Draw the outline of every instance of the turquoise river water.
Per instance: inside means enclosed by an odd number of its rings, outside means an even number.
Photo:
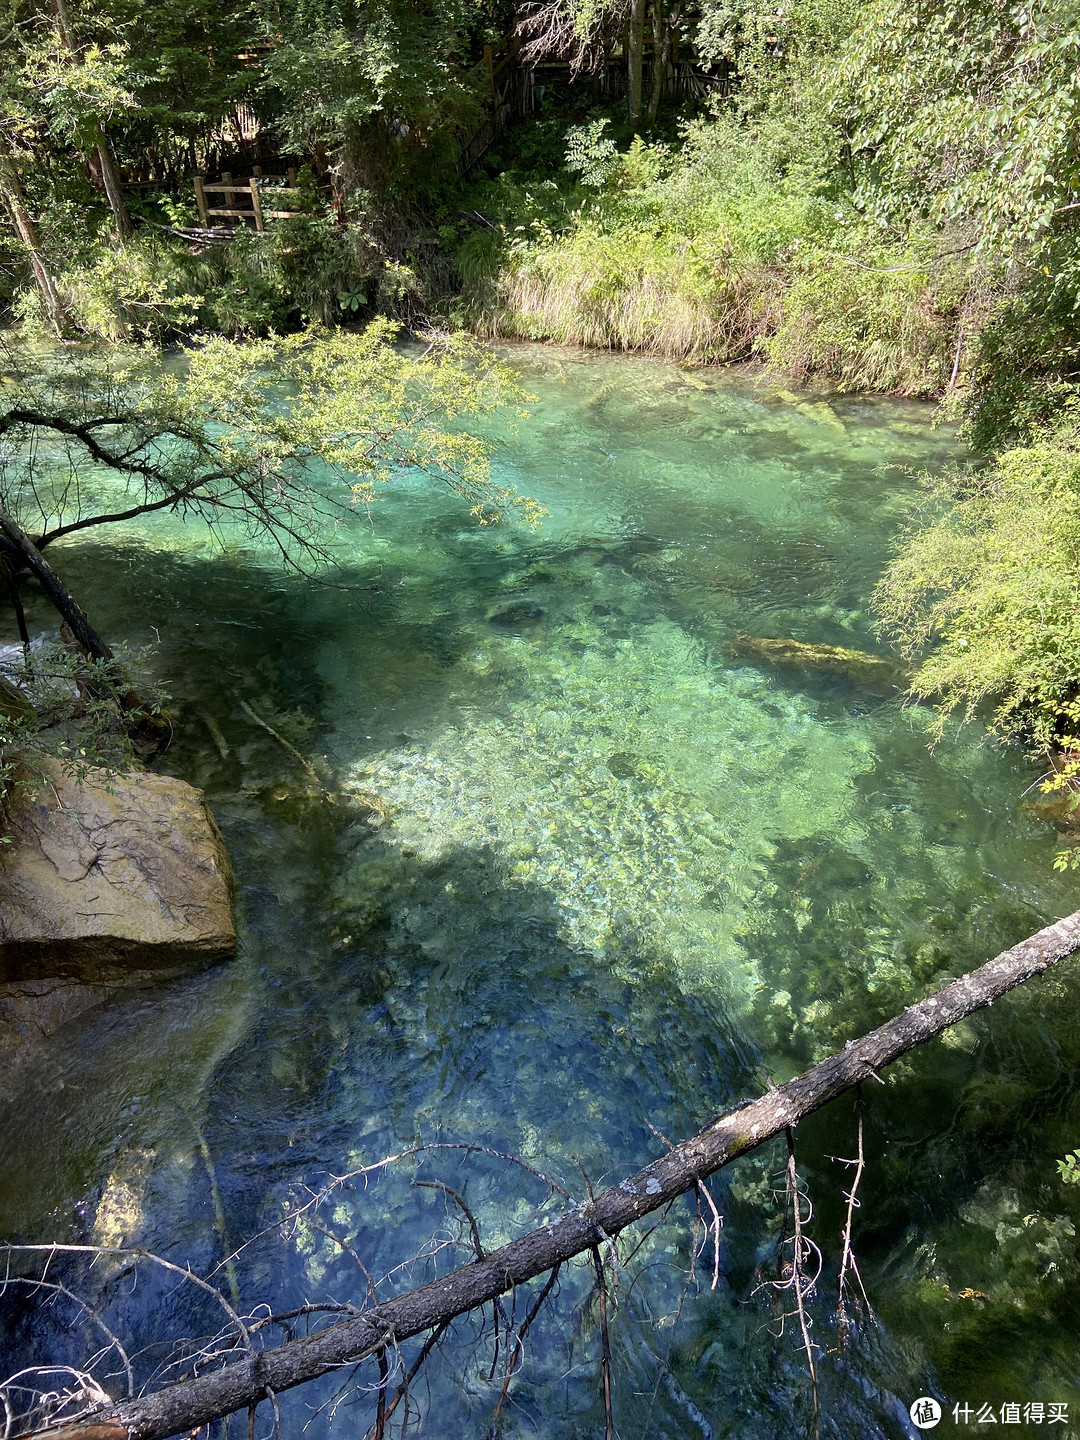
[[[366,1300],[365,1264],[385,1295],[470,1258],[467,1226],[439,1180],[467,1199],[489,1250],[562,1206],[531,1173],[484,1154],[432,1150],[345,1186],[292,1225],[278,1223],[330,1177],[421,1142],[473,1142],[520,1156],[574,1193],[626,1175],[723,1108],[795,1072],[939,984],[1077,906],[1075,878],[1054,876],[1055,829],[1023,804],[1037,771],[969,726],[928,750],[929,715],[887,683],[773,662],[744,637],[826,643],[896,659],[875,633],[867,598],[920,488],[911,473],[966,458],[927,407],[869,398],[798,397],[760,380],[621,358],[522,347],[509,352],[536,398],[514,431],[493,423],[499,473],[551,511],[541,528],[478,528],[453,497],[408,478],[336,538],[342,573],[315,587],[241,545],[223,550],[198,529],[155,520],[69,543],[54,560],[107,635],[154,643],[179,730],[161,766],[205,788],[234,858],[243,941],[234,963],[117,999],[78,1021],[15,1074],[0,1108],[0,1229],[8,1238],[138,1243],[217,1279],[243,1308]],[[908,1403],[929,1393],[948,1406],[939,1434],[960,1434],[952,1404],[1065,1403],[1080,1426],[1078,1188],[1061,1183],[1055,1161],[1080,1143],[1076,972],[1068,964],[901,1062],[865,1094],[866,1167],[854,1243],[869,1303],[845,1335],[836,1326],[836,1272],[857,1112],[850,1096],[800,1126],[796,1147],[823,1269],[811,1310],[821,1395],[820,1433],[852,1440],[913,1435]],[[779,1273],[786,1149],[778,1143],[720,1173],[710,1190],[724,1219],[715,1289],[713,1244],[684,1200],[655,1231],[625,1237],[610,1318],[617,1434],[769,1440],[813,1434],[811,1385]],[[603,1435],[598,1322],[585,1265],[566,1270],[500,1406],[502,1361],[492,1373],[491,1316],[459,1321],[413,1384],[409,1433],[445,1437]],[[71,1277],[133,1351],[142,1377],[166,1363],[169,1338],[215,1330],[206,1296],[151,1268],[76,1270]],[[74,1361],[99,1344],[84,1313],[13,1286],[0,1301],[0,1350],[6,1367]],[[375,1417],[369,1374],[333,1408],[339,1377],[281,1396],[285,1434],[365,1436]],[[338,798],[331,805],[268,725],[312,765]]]

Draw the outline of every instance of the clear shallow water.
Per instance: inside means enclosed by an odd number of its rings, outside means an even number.
[[[84,1238],[109,1227],[205,1271],[296,1202],[300,1186],[423,1140],[474,1141],[517,1154],[578,1192],[636,1168],[672,1138],[825,1052],[1076,904],[1075,881],[1052,876],[1053,830],[1017,806],[1035,772],[970,729],[928,753],[926,714],[901,707],[894,691],[739,656],[741,634],[888,652],[874,635],[866,599],[918,487],[903,468],[944,465],[961,453],[922,407],[862,398],[825,404],[722,375],[684,375],[668,365],[521,348],[532,417],[500,435],[499,472],[552,511],[541,530],[477,530],[453,499],[407,481],[339,543],[346,588],[311,588],[241,547],[222,554],[198,532],[156,523],[64,550],[64,575],[109,635],[152,640],[182,724],[165,766],[206,788],[235,858],[246,939],[234,965],[115,1003],[21,1073],[0,1122],[0,1226],[19,1237]],[[844,1169],[826,1157],[854,1153],[853,1105],[842,1101],[800,1128],[799,1149],[826,1263],[816,1317],[826,1434],[904,1436],[909,1399],[1080,1401],[1076,1370],[1076,1192],[1059,1184],[1053,1160],[1080,1142],[1074,985],[1066,969],[900,1064],[867,1098],[868,1167],[856,1246],[879,1326],[866,1324],[842,1350],[832,1320]],[[783,1156],[770,1149],[718,1176],[712,1190],[726,1219],[716,1291],[708,1251],[685,1289],[695,1209],[686,1203],[630,1259],[612,1334],[621,1435],[777,1437],[807,1433],[811,1407],[804,1361],[770,1294],[783,1209],[772,1188]],[[379,1275],[411,1258],[430,1237],[461,1239],[452,1204],[414,1178],[442,1179],[466,1193],[490,1247],[534,1224],[544,1187],[491,1158],[439,1152],[337,1196],[319,1215]],[[584,1270],[567,1276],[500,1418],[501,1434],[602,1434],[596,1326]],[[287,1244],[270,1235],[246,1251],[234,1277],[241,1300],[285,1309],[317,1294],[362,1301],[367,1284],[350,1256],[305,1223]],[[466,1321],[418,1394],[426,1436],[487,1435],[501,1385]],[[198,1300],[148,1277],[100,1294],[112,1327],[149,1340],[208,1326]],[[6,1298],[6,1352],[52,1360],[82,1338],[61,1330],[68,1316]],[[342,799],[328,806],[256,715],[314,760]],[[366,1402],[338,1410],[334,1433],[362,1436],[372,1417]],[[329,1391],[286,1398],[297,1430]],[[413,1282],[468,1253],[450,1248],[408,1272]]]

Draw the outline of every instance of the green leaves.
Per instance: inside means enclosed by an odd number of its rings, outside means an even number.
[[[230,520],[271,541],[287,564],[308,570],[328,557],[328,537],[356,505],[375,502],[382,486],[405,472],[421,471],[459,493],[482,524],[512,513],[535,523],[541,508],[492,480],[488,445],[463,427],[462,420],[524,398],[510,370],[489,351],[465,338],[431,334],[419,354],[401,346],[396,325],[381,319],[359,332],[313,330],[239,344],[217,337],[186,350],[186,374],[166,373],[152,352],[51,355],[45,372],[26,353],[10,356],[0,426],[8,456],[0,469],[0,490],[9,508],[48,539],[117,517],[168,509],[200,517],[213,526]],[[32,437],[51,434],[52,448],[31,445]],[[117,478],[130,488],[130,498],[116,494]],[[111,470],[113,485],[101,480]]]
[[[341,311],[355,313],[369,302],[366,292],[357,288],[352,290],[342,290],[338,292],[338,301]]]
[[[929,504],[908,529],[873,598],[884,626],[908,655],[920,661],[912,689],[915,696],[935,699],[942,727],[949,714],[969,719],[986,706],[991,730],[1004,738],[1017,738],[1043,754],[1067,748],[1076,717],[1080,653],[1077,599],[1080,586],[1080,452],[1075,411],[1057,430],[1031,445],[1005,452],[992,468],[972,476],[960,474],[936,483]]]
[[[1080,5],[1074,0],[1010,9],[975,0],[910,5],[899,0],[872,0],[828,76],[833,113],[850,131],[859,171],[858,199],[870,214],[903,223],[917,207],[938,224],[975,224],[979,246],[1004,251],[1043,235],[1080,185],[1080,155],[1072,139],[1080,122]]]

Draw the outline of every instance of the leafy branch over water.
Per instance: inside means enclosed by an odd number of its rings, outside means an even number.
[[[20,592],[30,578],[39,582],[81,651],[120,682],[113,653],[42,553],[53,543],[99,526],[136,521],[160,511],[201,520],[222,538],[237,531],[272,543],[284,564],[310,574],[331,560],[327,537],[398,474],[421,471],[462,496],[481,525],[517,513],[535,524],[543,510],[492,478],[489,445],[456,422],[524,398],[507,365],[467,339],[432,334],[419,355],[397,345],[398,326],[379,320],[359,334],[313,330],[238,346],[216,338],[185,352],[185,374],[166,373],[151,352],[50,354],[43,360],[25,349],[7,349],[3,374],[7,403],[0,411],[0,596],[13,606],[25,650],[30,645]],[[128,709],[144,709],[136,695]]]

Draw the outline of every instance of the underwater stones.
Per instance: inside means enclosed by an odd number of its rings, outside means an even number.
[[[145,1196],[156,1155],[154,1151],[136,1148],[124,1154],[106,1181],[96,1212],[92,1233],[92,1242],[106,1250],[115,1250],[131,1245],[140,1238],[145,1224]],[[120,1268],[120,1257],[100,1257],[116,1271]]]
[[[661,539],[644,535],[634,535],[594,555],[594,565],[596,569],[611,568],[620,570],[636,579],[640,566],[651,576],[658,567],[666,567],[682,554],[669,543]]]
[[[536,627],[545,619],[546,613],[542,606],[530,601],[519,601],[511,604],[489,616],[488,623],[497,628],[514,631]]]
[[[638,778],[640,774],[640,762],[632,755],[625,752],[615,752],[607,758],[607,767],[611,774],[617,778],[626,780]]]
[[[91,770],[80,783],[53,760],[41,763],[46,783],[36,792],[18,794],[8,805],[4,825],[13,842],[0,850],[0,985],[51,978],[110,984],[219,959],[235,951],[236,935],[231,909],[232,873],[224,843],[201,792],[179,779],[142,772],[113,775]]]
[[[798,412],[819,423],[824,424],[843,432],[846,428],[843,422],[829,403],[823,400],[814,401],[784,389],[778,389],[775,393],[777,397],[795,408]]]
[[[777,666],[788,666],[812,672],[835,674],[878,694],[888,695],[906,688],[909,676],[907,671],[897,663],[862,651],[830,645],[737,634],[731,645],[731,654],[765,662]]]

